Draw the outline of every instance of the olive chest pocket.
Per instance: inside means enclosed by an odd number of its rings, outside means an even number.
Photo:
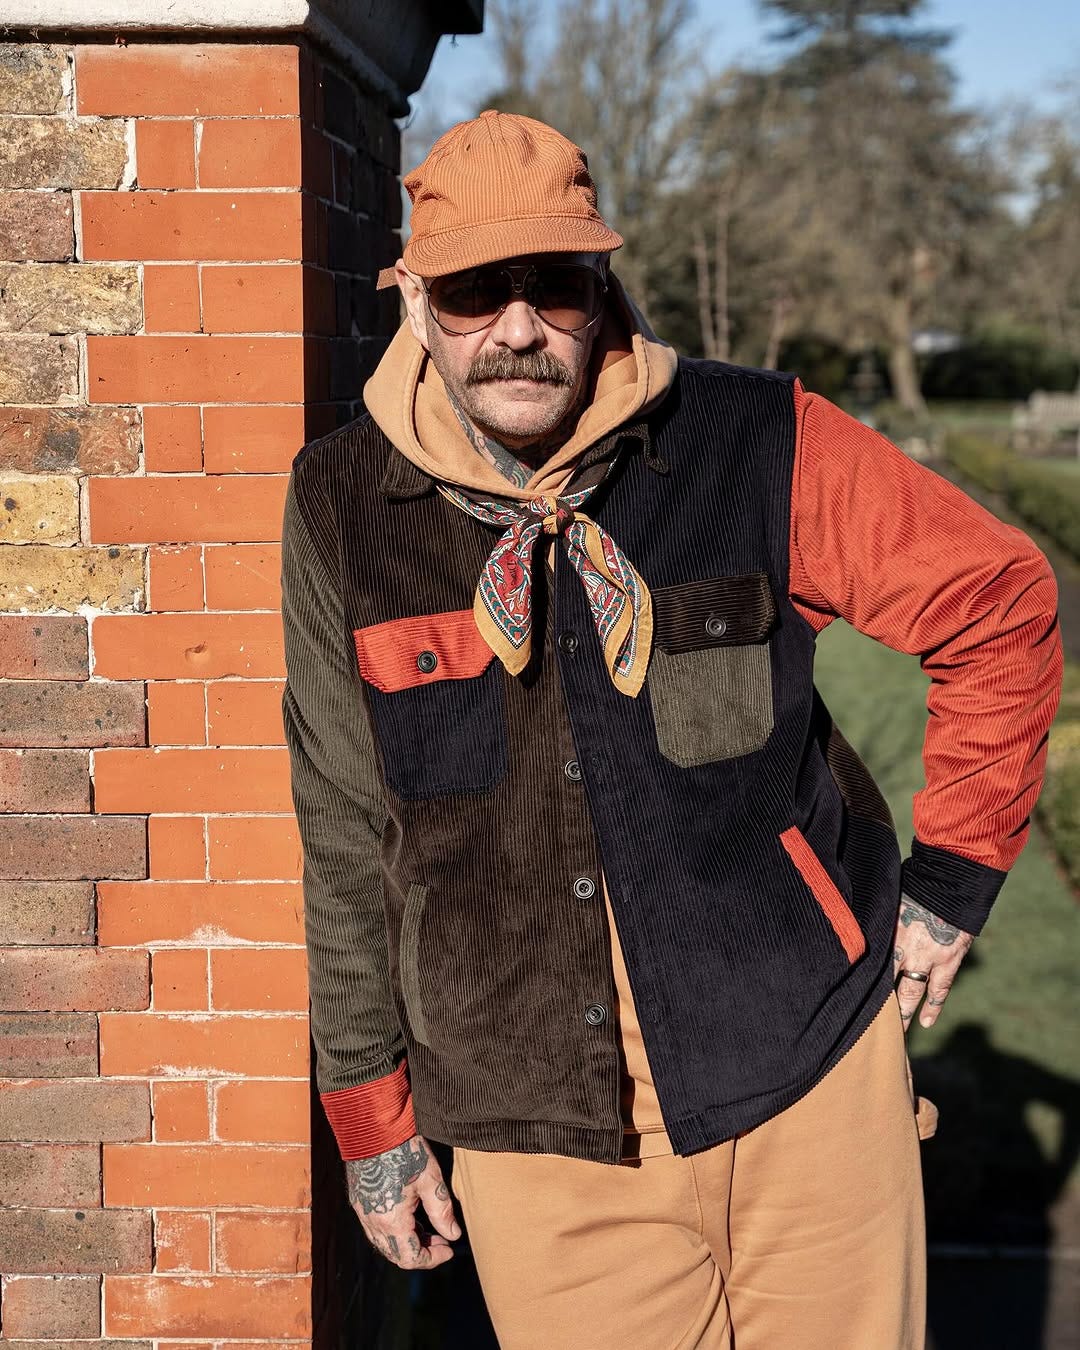
[[[382,754],[384,774],[388,787],[406,800],[489,791],[505,777],[509,765],[503,672],[477,630],[471,609],[399,619],[353,631],[359,670],[368,687],[374,731]]]
[[[769,636],[776,622],[776,606],[766,573],[753,573],[653,589],[654,647],[647,677],[658,747],[664,756],[681,767],[692,767],[761,750],[773,729],[773,699]]]

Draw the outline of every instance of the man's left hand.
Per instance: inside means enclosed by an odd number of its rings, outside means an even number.
[[[905,1031],[909,1026],[925,995],[925,1003],[919,1020],[922,1026],[929,1027],[935,1023],[961,964],[974,939],[973,935],[951,925],[905,895],[901,899],[894,943],[894,982],[898,980],[897,993]],[[911,977],[902,971],[927,976],[925,980]]]

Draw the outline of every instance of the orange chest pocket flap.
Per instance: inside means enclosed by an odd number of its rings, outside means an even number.
[[[353,631],[360,675],[382,692],[393,693],[444,680],[473,678],[482,674],[493,658],[493,653],[478,632],[472,609],[396,619]]]

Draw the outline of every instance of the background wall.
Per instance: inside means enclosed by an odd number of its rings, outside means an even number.
[[[0,933],[0,1340],[65,1346],[76,1337],[147,1347],[159,1336],[175,1347],[312,1343],[310,1100],[300,865],[280,718],[283,663],[278,607],[280,522],[287,470],[299,445],[353,415],[363,382],[398,320],[395,298],[375,297],[370,278],[399,251],[398,133],[388,110],[306,40],[183,43],[132,39],[93,43],[23,41],[0,47],[0,569]],[[341,1285],[323,1280],[314,1314],[329,1344]],[[331,1224],[318,1238],[322,1261],[333,1261]]]

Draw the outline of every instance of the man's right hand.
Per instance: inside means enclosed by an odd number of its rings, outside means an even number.
[[[423,1137],[417,1134],[401,1144],[373,1157],[346,1162],[349,1199],[371,1244],[392,1263],[404,1269],[432,1268],[451,1259],[454,1253],[449,1241],[462,1235],[454,1215],[452,1198],[437,1161]],[[417,1222],[416,1211],[421,1202],[435,1231],[431,1232]]]

